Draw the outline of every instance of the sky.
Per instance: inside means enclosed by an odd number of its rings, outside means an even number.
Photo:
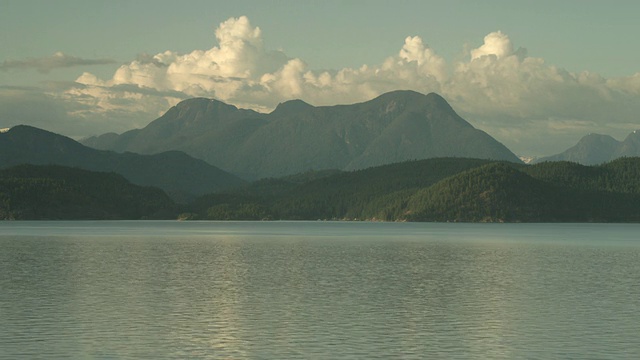
[[[347,1],[263,0],[259,1],[69,0],[0,0],[0,129],[25,123],[75,138],[144,127],[180,101],[192,97],[210,97],[241,107],[269,113],[280,102],[298,98],[317,106],[363,102],[389,91],[402,89],[440,93],[464,119],[498,139],[518,155],[543,156],[561,152],[589,133],[610,134],[619,140],[640,127],[640,49],[638,45],[640,1],[509,1],[353,0]]]

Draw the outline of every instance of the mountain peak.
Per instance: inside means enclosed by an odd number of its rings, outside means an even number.
[[[548,161],[570,161],[585,165],[594,165],[603,163],[612,160],[620,150],[621,143],[610,135],[591,133],[579,139],[577,144],[570,148],[559,154],[541,158],[534,162],[537,163]]]
[[[453,108],[450,105],[443,97],[436,93],[432,92],[426,95],[412,90],[396,90],[381,95],[370,101],[373,102],[380,102],[389,104],[391,103],[404,105],[405,108],[418,107],[425,107],[434,108],[448,112],[454,112]]]
[[[582,143],[585,144],[592,144],[596,143],[607,144],[611,144],[618,143],[618,141],[611,136],[602,134],[590,133],[579,140],[578,144]]]
[[[628,135],[625,140],[621,142],[614,155],[614,157],[631,157],[640,155],[640,132],[634,131]]]
[[[237,110],[238,108],[234,106],[215,99],[203,98],[190,98],[192,99],[187,99],[180,102],[174,107],[182,111],[187,110],[204,110],[208,111],[217,110]]]
[[[624,141],[640,141],[640,131],[636,130],[635,130],[627,136]]]
[[[273,114],[290,114],[299,112],[307,110],[314,107],[313,106],[300,99],[295,99],[279,103],[272,113]]]
[[[36,132],[48,133],[48,131],[34,127],[33,126],[20,124],[6,129],[7,130],[2,132],[5,133],[23,133]]]
[[[118,151],[133,151],[151,153],[169,150],[180,150],[247,178],[275,177],[313,170],[335,169],[350,170],[408,160],[438,157],[474,157],[519,162],[518,158],[505,147],[485,133],[476,129],[455,113],[443,97],[434,93],[426,95],[410,90],[399,90],[383,94],[372,100],[354,104],[315,107],[301,100],[292,100],[281,103],[269,115],[242,109],[231,111],[208,111],[209,107],[232,108],[231,106],[207,99],[195,99],[183,102],[146,127],[131,135],[125,133],[117,141],[110,140],[102,149],[114,149],[108,145],[116,143]]]
[[[424,99],[425,95],[412,90],[396,90],[389,92],[385,93],[371,100],[373,102],[379,102],[400,101],[404,103],[418,102]]]
[[[38,147],[55,142],[61,146],[63,145],[69,147],[81,147],[83,146],[72,139],[46,130],[27,125],[17,125],[2,133],[8,140],[22,142],[31,146]]]

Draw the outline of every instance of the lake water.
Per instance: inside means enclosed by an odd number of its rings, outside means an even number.
[[[472,224],[293,222],[0,222],[0,359],[93,358],[97,359],[162,358],[284,359],[371,359],[375,358],[438,359],[640,359],[640,225],[568,224]]]

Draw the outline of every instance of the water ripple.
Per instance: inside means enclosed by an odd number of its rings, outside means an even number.
[[[105,237],[67,236],[0,237],[0,358],[50,359],[57,358],[135,359],[182,358],[269,359],[332,358],[357,359],[469,359],[640,358],[637,336],[640,331],[640,247],[587,245],[528,241],[505,241],[506,236],[521,237],[521,230],[498,234],[501,240],[457,241],[444,232],[424,241],[425,235],[360,237],[320,236],[196,236]],[[497,236],[494,229],[486,238]]]

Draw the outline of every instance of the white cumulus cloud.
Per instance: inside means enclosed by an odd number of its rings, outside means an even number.
[[[215,31],[216,44],[210,48],[181,54],[169,50],[153,55],[144,54],[118,68],[110,78],[102,79],[88,71],[80,75],[74,84],[46,91],[48,98],[64,101],[68,113],[76,119],[94,123],[96,132],[121,131],[143,126],[182,99],[197,96],[215,98],[240,107],[269,111],[282,101],[299,98],[315,105],[345,104],[368,100],[387,91],[409,89],[424,93],[437,92],[444,96],[460,114],[474,125],[490,133],[518,153],[545,155],[564,150],[588,132],[606,133],[619,137],[640,127],[640,73],[627,77],[608,79],[590,72],[573,73],[546,63],[543,59],[527,55],[526,49],[516,46],[506,33],[498,31],[487,34],[461,61],[447,61],[420,36],[409,36],[399,43],[399,50],[380,63],[326,71],[311,70],[304,59],[287,56],[284,52],[265,48],[262,31],[251,24],[247,17],[241,16],[223,21]]]
[[[496,32],[493,32],[485,36],[483,45],[471,51],[471,59],[474,60],[486,55],[493,55],[500,59],[514,54],[513,44],[507,35],[502,33],[500,30]]]
[[[365,65],[357,69],[346,68],[341,70],[317,72],[309,69],[303,60],[286,56],[283,52],[265,49],[261,29],[251,25],[248,18],[232,18],[220,24],[215,33],[218,45],[208,50],[195,50],[190,53],[181,55],[168,51],[151,56],[144,56],[120,67],[111,79],[103,80],[90,73],[81,74],[75,81],[90,88],[94,86],[104,88],[126,84],[163,91],[172,90],[191,96],[213,97],[236,104],[243,104],[256,109],[271,109],[280,102],[293,98],[301,98],[316,104],[327,104],[367,100],[383,92],[403,88],[437,91],[448,76],[445,60],[436,54],[434,50],[425,45],[420,37],[407,37],[398,55],[390,57],[381,65],[372,67]]]

